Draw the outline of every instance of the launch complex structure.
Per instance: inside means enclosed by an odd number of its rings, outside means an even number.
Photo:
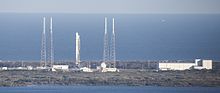
[[[111,37],[109,41],[109,39],[108,36],[109,38],[108,31],[108,22],[106,16],[105,19],[105,25],[104,40],[104,44],[103,59],[103,63],[102,61],[101,66],[102,72],[114,72],[119,71],[116,68],[116,57],[115,42],[115,21],[113,17],[112,20],[112,32],[110,36]]]
[[[32,67],[34,66],[28,66],[24,67],[22,61],[22,67],[15,67],[11,68],[5,67],[0,67],[0,70],[38,70],[57,71],[75,71],[92,72],[96,71],[103,72],[118,72],[119,70],[117,69],[116,62],[116,41],[115,24],[115,20],[113,17],[111,23],[112,23],[112,27],[108,28],[108,21],[107,17],[105,17],[104,22],[104,36],[103,55],[103,59],[100,63],[96,65],[96,70],[93,66],[93,69],[89,68],[91,67],[90,63],[85,66],[81,65],[80,56],[80,49],[81,45],[80,36],[78,32],[76,32],[76,39],[75,54],[76,59],[75,64],[73,62],[73,66],[69,69],[69,65],[54,65],[54,56],[53,37],[53,20],[51,16],[49,19],[49,23],[46,19],[46,17],[43,17],[43,26],[41,46],[41,53],[40,66],[35,68]],[[212,60],[203,59],[196,59],[195,62],[175,62],[164,60],[166,61],[160,61],[152,66],[158,70],[186,70],[195,69],[200,70],[205,69],[210,70],[213,68],[213,64]],[[109,36],[108,32],[108,29],[112,30],[111,34]],[[45,27],[49,25],[49,29]],[[150,66],[149,63],[148,66]]]
[[[53,33],[52,26],[53,20],[52,22],[52,17],[50,17],[49,31],[49,35],[45,34],[48,33],[48,30],[46,30],[46,17],[43,17],[43,28],[41,46],[41,52],[40,69],[52,69],[52,71],[56,69],[63,69],[61,68],[69,69],[69,66],[67,65],[54,65],[54,56],[53,39]],[[119,71],[116,67],[116,58],[115,41],[115,21],[113,17],[112,20],[112,32],[110,36],[111,37],[109,40],[108,29],[108,24],[107,17],[105,17],[104,28],[104,42],[103,57],[103,61],[101,62],[101,66],[98,66],[97,69],[98,71],[103,72],[115,72]],[[76,39],[75,54],[76,59],[75,64],[75,68],[85,72],[92,72],[94,71],[87,67],[82,67],[80,64],[80,36],[78,32],[76,32]],[[49,38],[46,37],[49,36]],[[47,40],[48,39],[50,40]],[[50,56],[47,56],[48,55]]]
[[[44,68],[48,67],[52,67],[54,63],[54,54],[53,41],[53,37],[52,22],[53,24],[52,20],[52,17],[50,17],[49,32],[50,34],[49,33],[49,38],[47,38],[47,34],[46,34],[48,31],[46,28],[46,17],[43,17],[43,27],[41,46],[41,55],[40,66]],[[47,39],[51,40],[49,42],[49,48],[47,48]],[[47,52],[49,52],[49,57],[47,56]],[[50,61],[47,61],[48,60]]]
[[[107,19],[105,16],[105,21],[104,26],[105,30],[104,31],[104,41],[103,56],[103,60],[100,67],[97,67],[97,71],[98,70],[102,72],[115,72],[119,71],[116,67],[116,58],[115,37],[116,39],[115,34],[115,21],[113,17],[112,22],[112,32],[110,36],[111,37],[109,40],[108,36],[109,38],[108,31],[108,25],[107,27],[108,23]],[[78,32],[76,32],[76,63],[75,63],[77,68],[80,68],[82,71],[87,72],[91,72],[91,69],[87,67],[81,67],[80,64],[80,36]]]

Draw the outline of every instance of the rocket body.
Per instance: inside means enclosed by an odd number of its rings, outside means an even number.
[[[79,68],[80,62],[80,34],[79,36],[78,32],[76,32],[76,66],[78,66]]]

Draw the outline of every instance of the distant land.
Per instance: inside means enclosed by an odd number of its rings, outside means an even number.
[[[91,72],[85,73],[87,72],[70,71],[58,71],[54,72],[45,70],[18,70],[20,69],[14,70],[0,70],[0,86],[5,87],[19,86],[48,85],[60,85],[64,86],[79,85],[97,85],[110,86],[114,85],[119,86],[117,85],[130,86],[149,86],[184,87],[193,87],[197,86],[206,87],[220,87],[220,62],[214,62],[213,65],[214,65],[212,70],[196,70],[174,71],[161,71],[157,70],[157,61],[150,61],[150,63],[146,61],[131,61],[129,62],[117,62],[117,68],[121,71],[117,72],[104,72],[106,73],[100,72]],[[39,66],[39,63],[35,62],[0,62],[0,67],[19,67],[23,66],[25,67],[30,65],[34,67]],[[82,62],[81,65],[86,67],[89,63],[92,69],[96,69],[95,67],[101,63],[99,62]],[[74,67],[74,62],[63,62],[65,63],[60,62],[55,64],[69,64],[70,67]]]

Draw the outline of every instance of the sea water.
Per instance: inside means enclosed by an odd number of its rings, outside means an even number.
[[[220,88],[218,87],[166,87],[148,86],[29,86],[27,87],[0,87],[0,93],[218,93],[220,92]]]

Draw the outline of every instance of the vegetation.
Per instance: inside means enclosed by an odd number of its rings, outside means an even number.
[[[95,72],[91,73],[77,72],[61,72],[39,71],[0,71],[0,86],[18,86],[39,85],[119,85],[138,86],[220,86],[220,72],[218,71],[210,71],[204,70],[200,71],[194,70],[196,71],[158,71],[160,72],[152,71],[146,71],[140,70],[128,69],[126,70],[121,70],[120,72],[116,73],[107,73]]]

